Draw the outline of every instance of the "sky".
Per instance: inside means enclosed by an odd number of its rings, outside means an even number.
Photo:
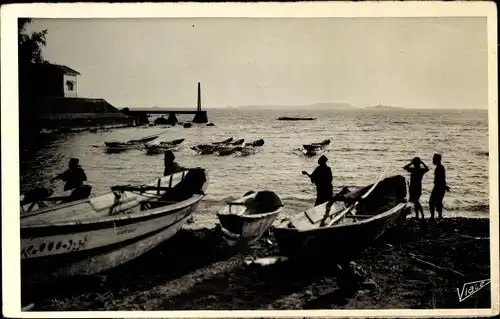
[[[458,18],[439,18],[146,18],[134,19],[35,19],[28,30],[48,29],[47,46],[43,50],[44,58],[53,63],[66,65],[80,72],[78,80],[78,97],[105,98],[116,107],[196,107],[197,83],[201,81],[203,108],[215,107],[263,105],[308,105],[316,103],[341,102],[363,107],[380,104],[412,108],[488,108],[487,24],[485,18],[466,17]]]

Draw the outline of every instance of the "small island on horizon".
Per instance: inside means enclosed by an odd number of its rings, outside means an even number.
[[[390,105],[377,104],[369,107],[367,108],[380,109],[399,109],[403,107],[394,106]]]

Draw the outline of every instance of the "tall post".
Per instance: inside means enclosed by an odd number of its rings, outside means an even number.
[[[201,108],[201,93],[200,82],[198,82],[198,92],[197,109],[196,113],[192,122],[197,123],[206,123],[208,122],[207,113],[206,111],[202,111]]]
[[[198,82],[198,92],[197,107],[197,111],[200,112],[201,110],[201,93],[200,82]]]

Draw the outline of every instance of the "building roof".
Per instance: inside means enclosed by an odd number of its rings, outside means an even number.
[[[32,105],[37,112],[41,115],[59,114],[64,113],[103,113],[108,114],[112,113],[119,117],[128,117],[103,99],[77,98],[51,97],[47,98],[40,98],[32,102]]]
[[[46,70],[56,70],[68,75],[81,75],[79,72],[67,66],[48,63],[38,63],[31,65],[34,67]]]

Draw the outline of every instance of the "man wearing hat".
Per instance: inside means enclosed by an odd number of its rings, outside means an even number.
[[[322,155],[318,160],[318,166],[311,175],[304,171],[301,173],[309,177],[310,177],[312,183],[316,184],[317,194],[317,198],[315,204],[317,206],[328,201],[333,198],[332,174],[331,169],[325,164],[328,160],[326,156]]]
[[[167,176],[181,171],[185,169],[183,168],[174,161],[175,157],[172,151],[168,150],[164,152],[164,176]]]
[[[438,214],[438,218],[441,219],[442,217],[443,201],[445,192],[450,190],[446,183],[446,176],[444,167],[441,163],[442,156],[436,153],[433,157],[433,164],[436,165],[434,176],[434,185],[429,201],[429,207],[431,215],[431,219],[434,219],[434,211],[436,210]]]
[[[69,167],[67,170],[53,178],[52,181],[59,179],[63,180],[65,183],[64,187],[64,191],[74,189],[82,186],[84,181],[87,181],[87,177],[84,171],[79,164],[79,160],[76,158],[71,158],[69,162]]]

